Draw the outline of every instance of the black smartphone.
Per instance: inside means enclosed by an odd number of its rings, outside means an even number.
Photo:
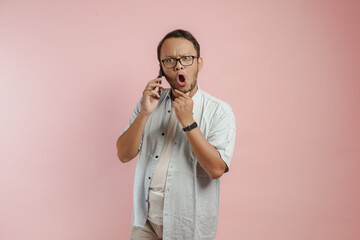
[[[160,68],[158,78],[162,78],[163,74],[161,66]],[[158,93],[161,97],[162,91],[162,90],[159,86],[158,91]],[[158,82],[161,84],[162,84],[162,81]]]

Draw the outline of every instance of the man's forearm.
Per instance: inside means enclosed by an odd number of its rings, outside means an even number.
[[[198,127],[190,131],[186,131],[186,135],[188,140],[197,160],[201,166],[208,174],[212,179],[216,179],[222,176],[225,171],[226,167],[226,163],[222,160],[220,154],[215,147],[210,144],[204,136],[201,131],[199,127]],[[190,92],[184,93],[176,89],[172,92],[175,98],[172,103],[176,113],[177,118],[183,127],[188,126],[194,122],[194,119],[192,114],[193,106],[193,101],[191,97]]]
[[[226,163],[222,160],[220,154],[215,147],[210,144],[206,139],[198,127],[194,129],[185,133],[197,160],[201,166],[208,174],[212,179],[216,179],[222,176],[225,171],[226,167]]]
[[[141,112],[140,112],[134,121],[128,129],[118,138],[117,143],[117,155],[120,160],[121,161],[125,163],[135,158],[138,153],[139,149],[139,145],[140,145],[143,132],[147,121],[150,115],[146,115]]]

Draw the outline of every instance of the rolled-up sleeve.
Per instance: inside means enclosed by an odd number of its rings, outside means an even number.
[[[219,109],[212,120],[210,132],[207,139],[209,143],[213,145],[219,152],[222,159],[227,165],[225,172],[229,171],[230,162],[231,162],[234,150],[236,134],[235,117],[232,110],[230,106],[226,105],[219,108]]]
[[[127,131],[127,130],[135,120],[141,109],[142,101],[142,97],[137,104],[136,105],[136,106],[133,111],[129,121],[127,125],[123,131],[122,131],[120,135],[121,135],[125,132]],[[142,144],[142,139],[141,142],[139,146],[139,150],[140,149]]]

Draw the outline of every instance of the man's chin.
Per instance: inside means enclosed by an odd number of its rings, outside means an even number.
[[[190,95],[192,91],[196,88],[196,84],[193,85],[187,88],[180,88],[174,87],[176,88],[171,87],[172,90],[174,91],[176,89],[185,94]]]
[[[190,88],[185,88],[171,87],[172,90],[176,90],[175,89],[181,92],[186,94],[187,93],[191,91],[192,90],[190,86]]]
[[[189,87],[189,85],[181,86],[170,84],[171,89],[174,91],[176,89],[186,94],[190,92],[194,89],[196,88],[197,84],[197,82],[192,83]]]
[[[191,89],[177,89],[186,94],[187,93],[191,91],[193,89],[189,88]]]

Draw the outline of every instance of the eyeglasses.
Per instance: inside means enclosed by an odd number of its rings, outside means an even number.
[[[178,60],[182,66],[189,66],[193,64],[193,62],[194,58],[198,58],[194,56],[183,56],[179,58],[170,58],[162,60],[161,61],[163,64],[165,68],[174,68],[177,64]]]

